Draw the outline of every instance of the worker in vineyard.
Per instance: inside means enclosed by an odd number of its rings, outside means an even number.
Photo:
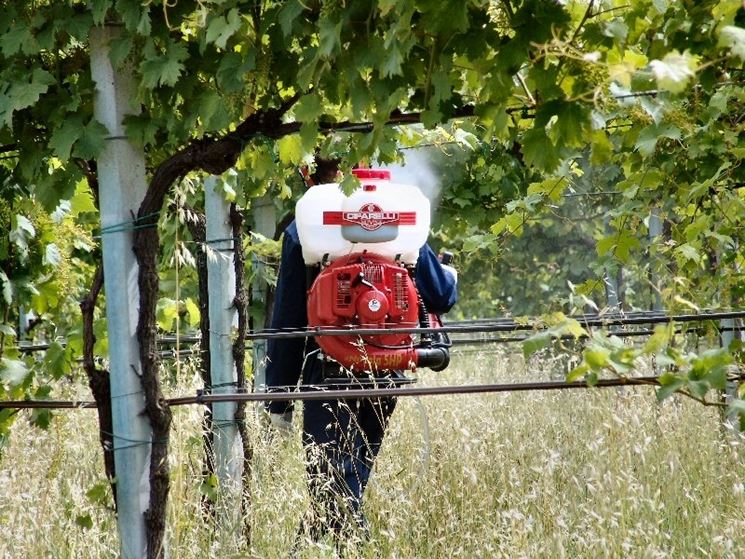
[[[300,535],[317,542],[329,534],[338,542],[354,537],[367,538],[367,527],[361,509],[362,500],[376,457],[380,450],[386,428],[396,405],[396,399],[391,396],[350,400],[304,401],[302,441],[306,451],[308,484],[312,505]],[[269,340],[266,378],[268,391],[294,388],[302,377],[302,384],[320,385],[329,377],[339,377],[345,374],[338,364],[318,359],[318,347],[312,338],[275,338]],[[272,329],[300,329],[308,326],[306,305],[309,280],[294,220],[284,232],[280,267],[271,324]],[[416,284],[427,310],[439,314],[447,312],[457,301],[456,274],[450,266],[443,266],[431,248],[426,244],[420,248],[416,269]],[[291,429],[293,402],[275,401],[267,404],[272,426],[286,432]],[[307,182],[334,182],[337,175],[336,166],[321,163]],[[382,376],[392,379],[404,377],[399,370],[375,374],[378,381]]]

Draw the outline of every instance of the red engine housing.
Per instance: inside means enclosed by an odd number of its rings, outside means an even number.
[[[323,269],[313,283],[308,294],[308,321],[310,327],[333,328],[359,327],[364,328],[390,328],[392,333],[363,336],[344,335],[338,336],[316,336],[318,344],[325,353],[345,367],[354,371],[400,370],[416,368],[418,357],[411,334],[405,333],[396,333],[395,328],[410,328],[418,326],[418,295],[414,282],[405,268],[378,254],[366,253],[357,253],[338,259]]]

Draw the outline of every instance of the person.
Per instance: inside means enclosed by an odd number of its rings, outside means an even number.
[[[362,498],[391,416],[396,406],[396,398],[380,397],[345,400],[309,400],[304,403],[302,440],[306,453],[307,480],[312,504],[302,532],[316,542],[329,534],[338,541],[355,534],[366,538],[367,527],[361,511]],[[330,376],[337,377],[344,374],[337,365],[318,358],[318,347],[312,338],[275,338],[268,341],[266,380],[268,390],[287,389],[297,385],[301,377],[303,384],[320,385]],[[309,284],[296,225],[293,221],[285,228],[271,325],[272,329],[299,329],[307,327],[306,295]],[[428,311],[440,314],[447,312],[457,301],[456,279],[447,266],[443,267],[430,247],[426,244],[420,248],[415,275],[416,285]],[[281,430],[290,429],[294,407],[292,402],[274,401],[267,404],[272,425]],[[374,375],[377,382],[383,377],[394,380],[402,376],[401,371],[388,371]]]

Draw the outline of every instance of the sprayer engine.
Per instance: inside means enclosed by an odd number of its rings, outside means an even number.
[[[358,371],[399,370],[424,366],[438,369],[447,366],[448,354],[444,348],[414,346],[413,336],[407,332],[395,332],[398,329],[418,327],[421,312],[418,293],[407,268],[379,255],[365,252],[341,258],[324,268],[310,288],[308,300],[308,319],[311,326],[339,329],[349,328],[388,329],[386,334],[317,336],[317,341],[322,350],[346,368]]]
[[[296,220],[306,265],[320,265],[320,272],[309,289],[307,307],[309,327],[323,329],[387,329],[384,334],[316,335],[317,344],[326,355],[352,371],[377,371],[412,369],[425,366],[439,371],[448,365],[449,354],[446,348],[432,344],[429,336],[422,335],[418,344],[410,333],[399,330],[431,325],[411,274],[421,246],[426,242],[429,225],[429,202],[416,187],[392,184],[387,170],[354,170],[363,183],[361,189],[347,197],[333,184],[313,186],[296,205]]]

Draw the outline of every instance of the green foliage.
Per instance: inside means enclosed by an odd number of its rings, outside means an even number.
[[[89,513],[82,515],[77,515],[75,518],[75,524],[84,529],[91,529],[93,526],[93,521]]]
[[[570,335],[577,339],[587,335],[585,329],[581,327],[577,320],[566,316],[562,313],[555,313],[545,317],[545,324],[539,325],[543,329],[524,340],[522,344],[524,357],[527,359],[537,351],[548,346],[552,339]]]
[[[634,373],[636,369],[642,367],[642,360],[652,358],[657,365],[666,368],[659,376],[660,387],[657,391],[657,400],[662,401],[676,393],[682,393],[694,399],[710,405],[717,405],[706,400],[708,393],[713,390],[725,390],[733,358],[727,348],[719,348],[706,350],[699,354],[682,351],[680,345],[684,345],[685,335],[676,335],[672,325],[657,326],[654,333],[644,345],[634,346],[624,343],[622,339],[616,336],[594,335],[582,351],[582,360],[567,376],[567,380],[576,380],[584,377],[594,383],[604,371],[623,377]],[[739,401],[735,399],[729,409],[739,414]]]
[[[199,490],[201,494],[211,502],[216,502],[219,496],[219,490],[218,492],[219,483],[218,479],[214,474],[210,474],[204,478],[202,482],[199,486]]]
[[[696,59],[686,52],[682,54],[674,50],[665,55],[662,60],[652,60],[649,64],[659,89],[670,91],[672,93],[681,93],[687,90],[691,79],[694,77],[697,66]]]
[[[0,362],[0,380],[9,388],[2,390],[5,392],[11,389],[19,386],[24,383],[28,376],[29,372],[23,361],[2,358]]]
[[[110,133],[93,116],[95,87],[90,76],[89,38],[94,27],[108,21],[120,22],[109,50],[115,66],[132,70],[137,85],[125,123],[127,137],[144,148],[150,175],[178,154],[198,152],[280,106],[288,108],[276,130],[249,132],[231,142],[241,150],[234,167],[224,178],[226,194],[242,208],[249,208],[253,197],[269,194],[283,210],[303,189],[295,168],[313,163],[315,156],[342,158],[342,171],[363,160],[389,162],[400,158],[399,148],[434,138],[451,145],[436,164],[445,184],[436,227],[437,243],[461,250],[462,314],[570,312],[608,303],[608,278],[622,279],[622,306],[645,309],[658,295],[669,309],[741,306],[745,285],[742,275],[745,165],[743,62],[745,58],[745,13],[739,1],[714,2],[533,0],[439,2],[431,0],[329,2],[222,1],[143,3],[132,0],[5,2],[0,29],[0,219],[7,234],[0,238],[2,395],[29,396],[56,377],[70,374],[81,347],[77,302],[88,286],[96,260],[95,160]],[[574,376],[624,371],[637,357],[666,354],[677,370],[660,392],[684,389],[696,397],[721,386],[723,356],[679,356],[665,343],[630,354],[613,339],[592,339]],[[175,220],[164,210],[159,226],[163,237],[159,326],[169,331],[178,323],[194,329],[198,319],[192,249],[181,214]],[[169,198],[169,208],[200,207],[200,179],[191,173],[181,182],[188,191]],[[37,362],[16,353],[20,338],[52,340],[48,356]],[[386,125],[391,120],[418,121],[432,134]],[[277,252],[276,244],[251,241],[247,246],[259,255]],[[39,323],[24,335],[20,318],[32,310]],[[651,214],[663,223],[661,236],[649,238]],[[107,347],[100,313],[97,318],[98,350]],[[549,339],[542,333],[526,344],[528,354]],[[352,190],[357,184],[347,172],[342,187]],[[7,430],[8,414],[1,414],[0,434]],[[566,331],[553,324],[547,336]],[[272,275],[270,266],[253,272]]]

